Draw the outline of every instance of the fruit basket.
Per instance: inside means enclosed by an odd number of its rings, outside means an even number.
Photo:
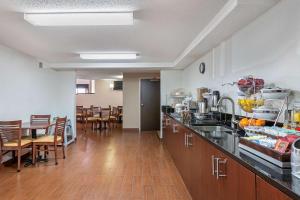
[[[242,78],[238,80],[237,85],[240,91],[241,92],[246,95],[251,95],[257,93],[263,88],[264,88],[264,81],[263,79],[255,78],[254,77],[250,75]]]
[[[238,100],[238,104],[241,108],[244,111],[249,113],[253,113],[253,109],[260,106],[264,105],[264,100],[262,99],[245,98],[244,98],[239,98]]]

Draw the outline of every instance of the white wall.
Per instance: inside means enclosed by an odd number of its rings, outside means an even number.
[[[0,83],[1,87],[0,96],[0,120],[17,120],[30,121],[30,114],[50,114],[53,116],[68,116],[72,121],[73,127],[75,127],[74,121],[75,117],[75,72],[59,72],[48,69],[38,69],[38,62],[33,58],[6,47],[0,45]]]
[[[161,73],[161,105],[171,105],[173,102],[171,98],[170,97],[171,92],[176,89],[181,88],[183,88],[182,77],[182,70],[162,70]]]
[[[183,72],[183,84],[195,97],[196,93],[196,88],[204,86],[214,89],[220,90],[223,94],[231,96],[237,99],[237,88],[229,86],[220,86],[224,83],[233,82],[246,75],[252,75],[263,78],[268,83],[274,83],[278,86],[284,88],[289,88],[300,92],[300,30],[300,0],[286,0],[281,2],[273,8],[227,40],[209,52],[204,56],[188,67]],[[198,67],[201,62],[205,62],[207,66],[207,72],[203,75],[198,72]],[[237,114],[246,114],[239,110]]]
[[[123,92],[121,91],[114,90],[109,87],[111,82],[110,80],[96,80],[95,83],[95,94],[80,94],[76,95],[76,104],[78,105],[82,105],[85,107],[90,107],[91,105],[104,107],[108,107],[109,105],[114,106],[122,106],[123,104]]]
[[[158,73],[153,73],[155,74],[149,73],[139,73],[135,74],[124,74],[123,77],[123,128],[134,128],[139,129],[140,127],[140,79],[145,78],[149,78],[158,77],[161,75]]]

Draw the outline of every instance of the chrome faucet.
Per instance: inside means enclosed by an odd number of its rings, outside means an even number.
[[[221,97],[217,104],[217,108],[218,108],[220,112],[220,109],[219,109],[224,99],[225,100],[229,100],[231,102],[232,106],[232,111],[231,126],[233,128],[235,128],[235,125],[239,123],[238,122],[236,119],[235,112],[235,104],[233,99],[229,97],[224,96],[222,97]]]

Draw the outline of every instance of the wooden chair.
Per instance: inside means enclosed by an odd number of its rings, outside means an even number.
[[[105,128],[106,126],[106,124],[108,128],[110,128],[111,116],[111,109],[109,108],[101,108],[100,117],[100,123],[103,123]]]
[[[30,122],[31,124],[36,123],[45,123],[50,124],[51,116],[52,115],[31,115],[30,120]],[[49,131],[49,128],[46,128],[44,133],[38,135],[37,130],[34,130],[36,135],[37,136],[41,136],[48,135]],[[46,146],[45,148],[47,148]],[[40,156],[39,154],[38,156]]]
[[[54,135],[47,135],[34,140],[33,139],[32,145],[33,143],[33,164],[35,164],[36,160],[36,152],[39,151],[46,151],[44,152],[54,151],[55,157],[55,162],[56,166],[58,164],[57,159],[57,149],[58,147],[62,147],[63,155],[64,160],[65,158],[65,152],[64,135],[66,123],[66,117],[62,118],[57,118],[56,121]],[[42,149],[37,147],[44,147],[47,146],[47,148]]]
[[[84,110],[83,106],[76,106],[76,121],[78,121],[82,123],[83,123],[84,119],[83,116],[84,118],[84,112],[83,114]]]
[[[28,139],[22,139],[22,121],[21,120],[17,121],[0,121],[0,152],[1,150],[0,157],[0,165],[2,161],[2,152],[8,151],[12,151],[16,153],[18,161],[17,166],[17,171],[20,172],[21,159],[22,153],[22,149],[28,148],[32,145],[32,141]]]
[[[30,122],[33,123],[50,123],[51,117],[51,115],[31,115],[31,117]]]
[[[97,107],[91,106],[90,110],[90,114],[89,115],[86,119],[86,126],[87,128],[87,123],[90,123],[88,122],[92,123],[92,129],[94,132],[95,125],[97,129],[97,125],[100,119],[100,107]]]
[[[31,124],[36,123],[45,123],[50,124],[51,116],[52,115],[31,115],[30,122]],[[45,130],[45,134],[48,134],[48,130],[49,132],[48,128],[46,129]]]
[[[113,107],[112,110],[110,118],[112,123],[113,123],[113,126],[116,127],[117,125],[118,119],[119,111],[117,107]]]
[[[119,106],[117,107],[118,109],[118,120],[120,124],[122,122],[123,114],[123,106]]]

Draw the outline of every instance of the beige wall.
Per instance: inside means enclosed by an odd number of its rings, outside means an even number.
[[[124,102],[123,109],[123,128],[140,128],[140,79],[145,78],[149,78],[158,77],[161,75],[158,73],[140,73],[136,74],[124,74],[123,77],[123,104]]]
[[[109,80],[96,80],[95,87],[95,94],[80,94],[76,95],[76,104],[78,105],[82,105],[85,107],[90,107],[91,105],[104,107],[108,107],[109,105],[114,106],[122,106],[123,104],[123,92],[121,91],[116,91],[112,90],[109,86],[111,81]]]

